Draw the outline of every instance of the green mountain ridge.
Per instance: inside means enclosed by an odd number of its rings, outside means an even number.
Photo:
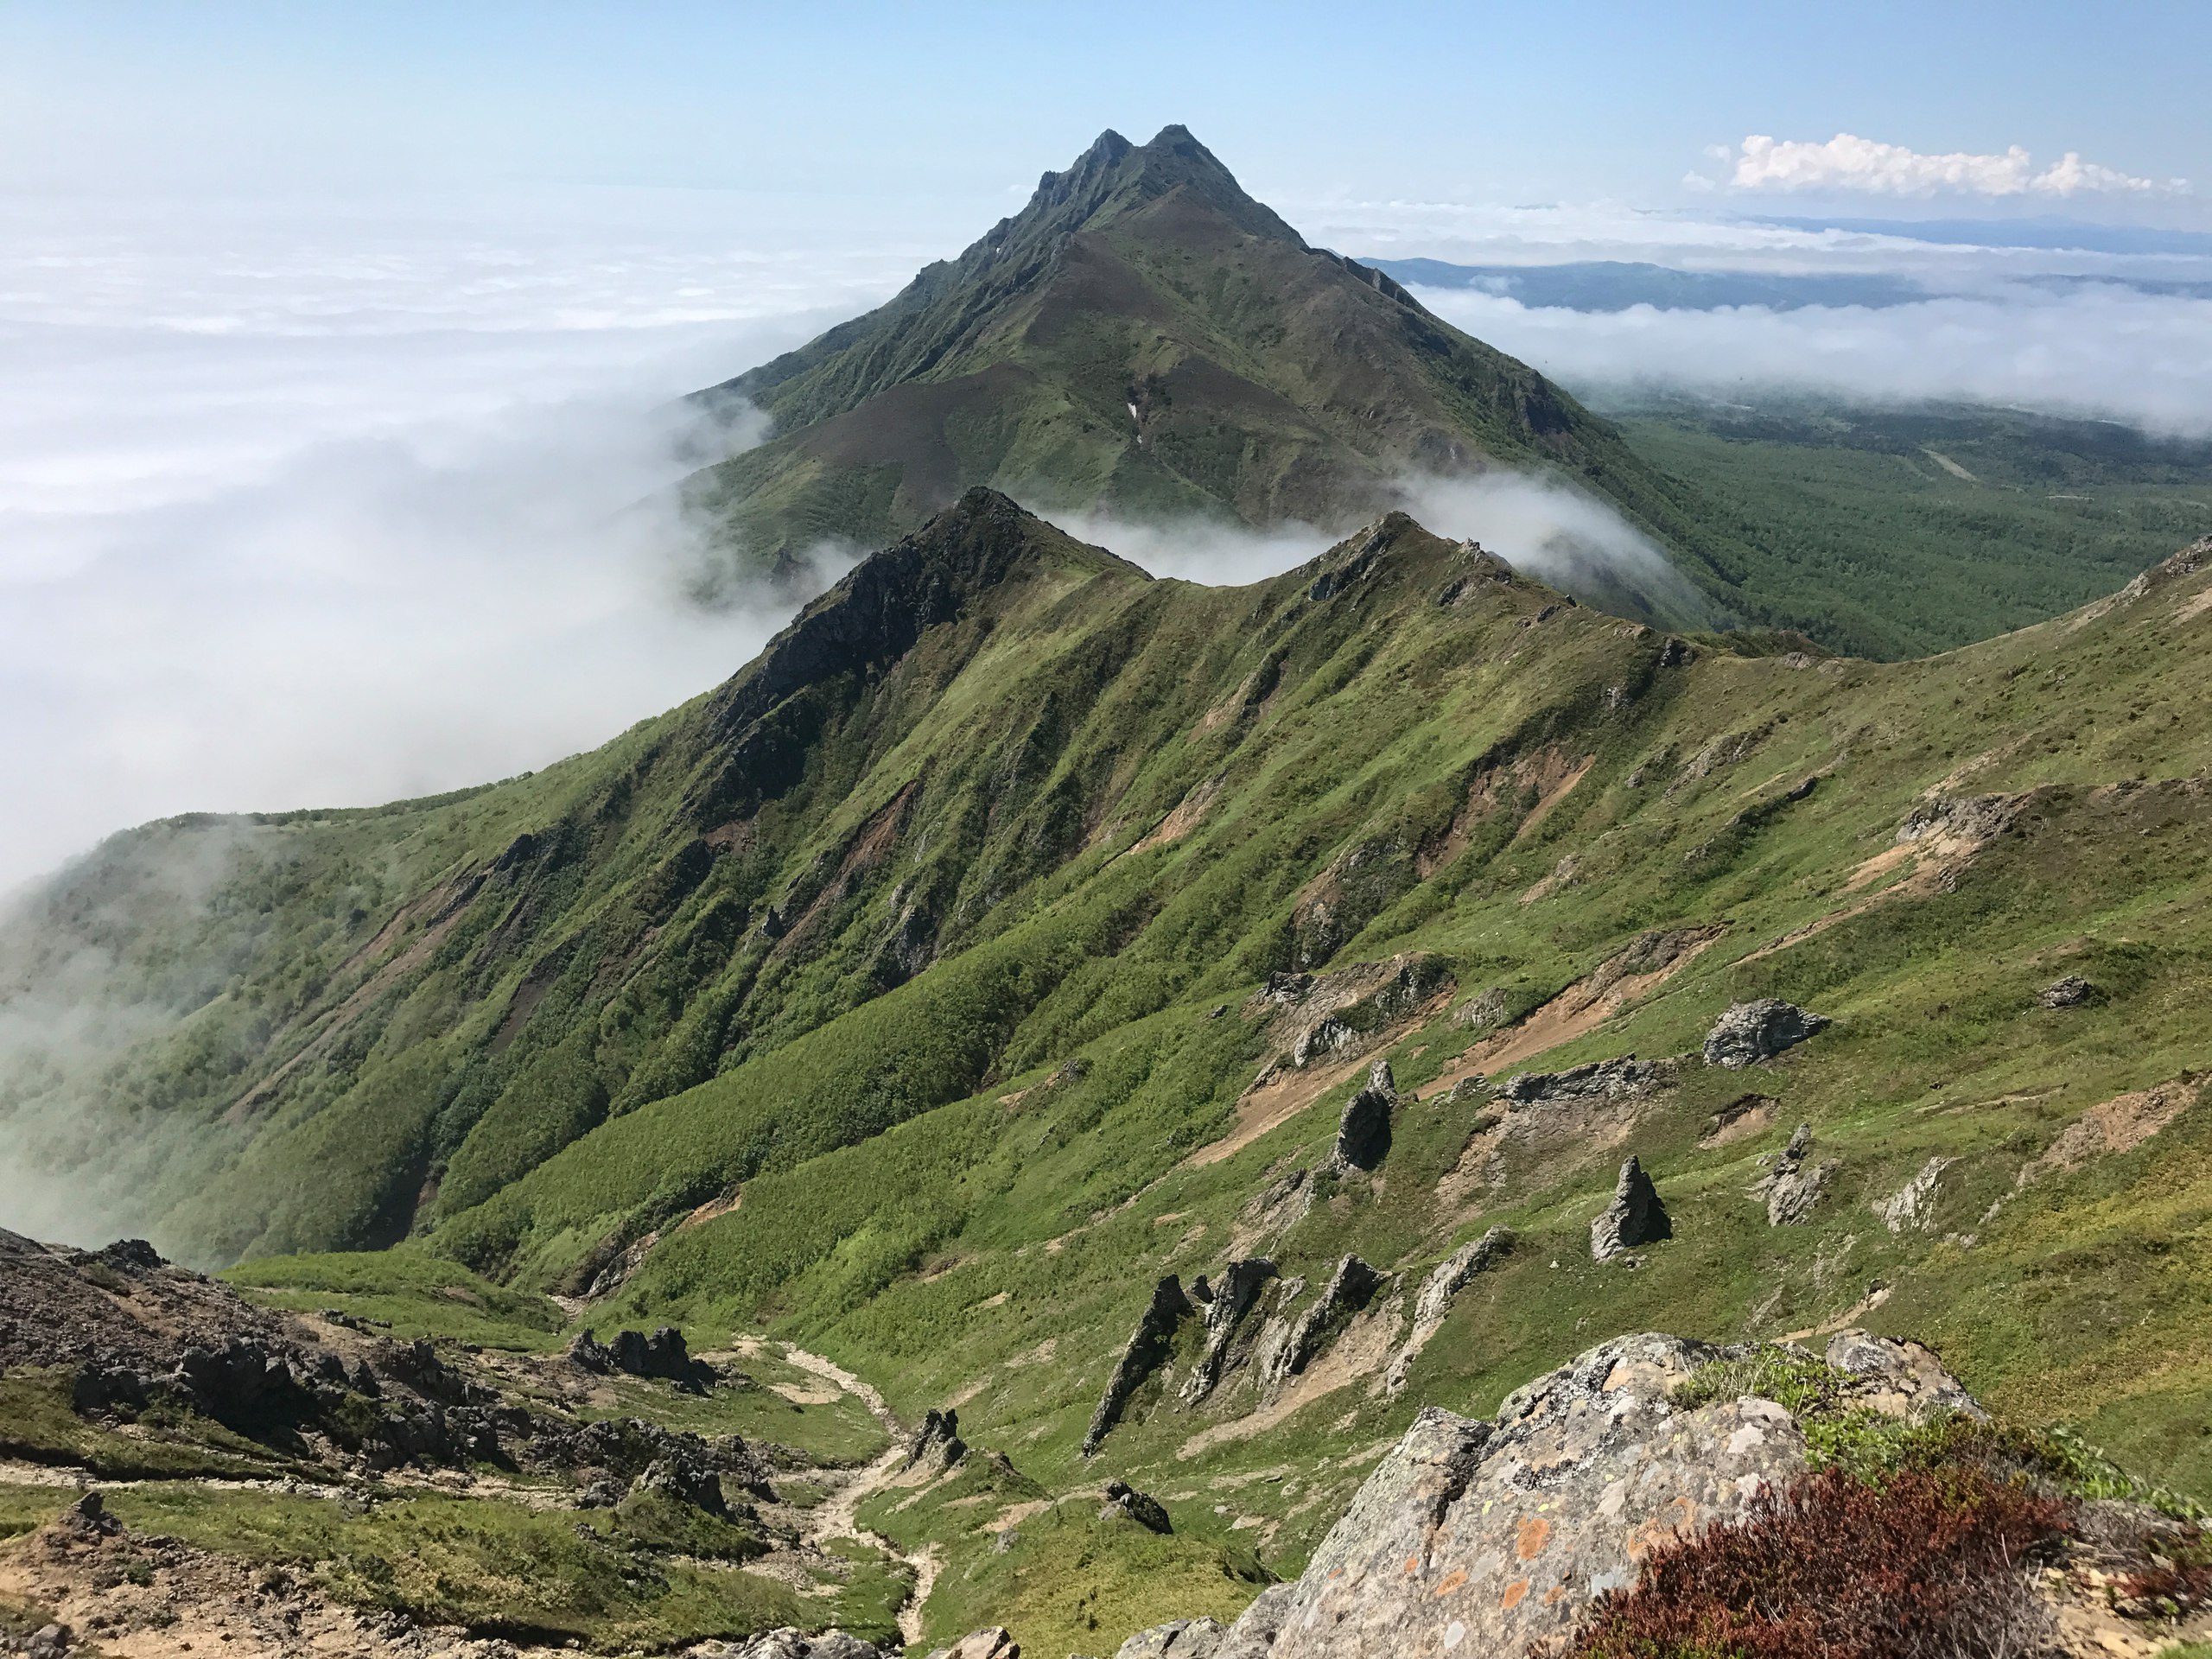
[[[99,1071],[20,1070],[5,1085],[20,1156],[88,1179],[134,1145],[161,1154],[141,1195],[158,1242],[274,1295],[404,1308],[403,1288],[447,1275],[472,1306],[558,1293],[588,1322],[763,1332],[827,1355],[880,1388],[905,1421],[953,1400],[966,1437],[1012,1459],[872,1503],[867,1523],[949,1564],[925,1613],[932,1637],[1000,1620],[1044,1643],[1240,1605],[1263,1578],[1297,1570],[1376,1453],[1425,1402],[1477,1410],[1607,1333],[1659,1327],[1718,1339],[1860,1323],[1931,1341],[1984,1400],[2024,1421],[2069,1426],[2182,1491],[2212,1491],[2202,1328],[2212,1270],[2212,1122],[2200,1094],[2211,749],[2194,672],[2212,616],[2212,539],[2075,614],[1929,659],[1885,665],[1669,633],[1575,602],[1394,513],[1293,572],[1239,589],[1156,580],[980,489],[849,573],[729,683],[588,756],[465,794],[363,811],[177,820],[119,836],[48,886],[0,936],[10,1004],[97,950],[117,1001],[168,1017]],[[1198,1327],[1185,1325],[1103,1440],[1103,1466],[1170,1503],[1180,1541],[1137,1547],[1052,1505],[1097,1503],[1084,1432],[1154,1282],[1266,1256],[1281,1319],[1301,1314],[1352,1253],[1385,1276],[1370,1305],[1313,1324],[1314,1372],[1272,1382],[1236,1355],[1211,1395],[1182,1400]],[[1732,1003],[1777,995],[1834,1022],[1783,1058],[1740,1071],[1702,1061],[1704,1033]],[[1623,1263],[1590,1261],[1589,1230],[1630,1152],[1656,1176],[1675,1234]],[[1517,1241],[1464,1288],[1390,1389],[1413,1291],[1443,1258],[1497,1226]],[[1386,1149],[1370,1169],[1332,1159],[1340,1115],[1379,1058],[1395,1076]],[[1763,1184],[1799,1122],[1824,1173],[1802,1221],[1770,1225]],[[1505,1078],[1635,1055],[1624,1086],[1521,1106]],[[1029,1503],[1051,1512],[1003,1548],[987,1520]],[[344,1274],[289,1252],[359,1251]]]
[[[688,500],[760,568],[785,571],[824,539],[875,547],[914,527],[972,485],[989,485],[1039,510],[1090,509],[1123,518],[1273,525],[1295,520],[1338,532],[1395,505],[1414,476],[1465,477],[1497,466],[1531,468],[1599,495],[1675,550],[1686,579],[1632,574],[1565,540],[1555,553],[1579,598],[1657,623],[1710,626],[1731,613],[1730,549],[1704,534],[1695,493],[1645,465],[1611,429],[1537,372],[1443,323],[1386,275],[1306,242],[1250,195],[1185,128],[1172,125],[1141,148],[1111,131],[956,259],[929,265],[893,301],[793,352],[697,395],[707,409],[758,408],[772,419],[769,441],[693,477]]]

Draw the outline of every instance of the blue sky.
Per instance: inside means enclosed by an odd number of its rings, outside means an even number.
[[[1842,132],[1921,153],[1995,155],[2018,144],[2045,165],[2069,152],[2132,177],[2198,181],[2194,195],[2069,198],[2068,213],[2199,224],[2212,174],[2212,124],[2203,118],[2202,67],[2212,58],[2212,7],[2184,3],[1770,6],[1730,4],[808,5],[496,3],[16,3],[0,10],[0,189],[226,192],[587,183],[798,192],[811,200],[917,193],[967,201],[1026,186],[1109,124],[1141,139],[1169,120],[1189,124],[1255,188],[1275,194],[1679,202],[1708,149],[1755,135],[1818,143]],[[2051,209],[2048,200],[1988,203],[1998,209]]]

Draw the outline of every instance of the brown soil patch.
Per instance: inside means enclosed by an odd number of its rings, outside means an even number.
[[[2130,1151],[2163,1129],[2197,1101],[2202,1090],[2200,1084],[2177,1081],[2123,1095],[2093,1106],[2063,1131],[2044,1154],[2020,1171],[2019,1185],[2025,1186],[2044,1175],[2075,1169],[2096,1156]]]
[[[1516,1025],[1474,1045],[1440,1074],[1421,1097],[1431,1097],[1471,1077],[1492,1075],[1586,1035],[1681,972],[1722,935],[1717,927],[1705,938],[1688,946],[1663,967],[1649,974],[1611,976],[1605,969],[1570,986]]]
[[[1269,1081],[1248,1090],[1238,1101],[1236,1122],[1228,1135],[1192,1153],[1185,1160],[1185,1166],[1199,1167],[1223,1161],[1318,1102],[1331,1089],[1363,1071],[1368,1063],[1363,1056],[1329,1064],[1316,1064],[1301,1071],[1282,1070],[1271,1074]]]
[[[1580,780],[1594,762],[1594,755],[1576,760],[1554,747],[1522,757],[1508,766],[1483,772],[1472,781],[1465,801],[1440,839],[1421,849],[1416,860],[1417,873],[1425,880],[1451,862],[1465,849],[1474,827],[1532,785],[1539,792],[1538,799],[1515,836],[1516,841],[1528,835]]]
[[[1203,820],[1205,810],[1222,785],[1217,777],[1207,779],[1193,787],[1159,824],[1128,849],[1130,853],[1139,853],[1181,840],[1197,828]]]
[[[1403,1311],[1402,1298],[1381,1299],[1353,1319],[1325,1351],[1273,1398],[1244,1416],[1215,1425],[1196,1433],[1176,1449],[1178,1460],[1189,1460],[1213,1446],[1247,1440],[1278,1426],[1311,1403],[1381,1370],[1393,1351]]]
[[[1551,811],[1586,776],[1594,763],[1595,755],[1584,758],[1554,782],[1545,785],[1540,779],[1539,786],[1542,791],[1538,800],[1513,837],[1516,842],[1526,838],[1536,830]],[[1564,758],[1554,755],[1550,758],[1555,761],[1562,761]]]

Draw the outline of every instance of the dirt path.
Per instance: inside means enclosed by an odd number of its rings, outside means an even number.
[[[887,1537],[859,1524],[856,1512],[863,1502],[892,1482],[906,1468],[907,1433],[894,1417],[878,1390],[826,1357],[789,1344],[777,1344],[784,1361],[860,1399],[891,1435],[893,1444],[866,1467],[851,1471],[822,1471],[821,1477],[830,1489],[822,1502],[803,1514],[804,1541],[817,1549],[829,1540],[846,1536],[868,1543],[906,1564],[915,1573],[913,1589],[898,1617],[901,1637],[910,1644],[922,1639],[922,1610],[932,1591],[941,1564],[934,1548],[906,1552]]]

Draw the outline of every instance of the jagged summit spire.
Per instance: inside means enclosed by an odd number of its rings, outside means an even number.
[[[1180,189],[1232,219],[1245,232],[1305,246],[1294,229],[1244,191],[1233,175],[1185,125],[1171,123],[1142,146],[1134,145],[1116,130],[1108,129],[1065,170],[1044,173],[1031,200],[1020,213],[1002,221],[969,253],[1025,240],[1028,232],[1048,226],[1054,234],[1093,227]]]

